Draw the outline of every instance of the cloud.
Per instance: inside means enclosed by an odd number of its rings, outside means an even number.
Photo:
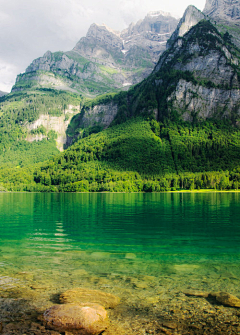
[[[6,62],[0,59],[0,79],[1,83],[0,90],[5,92],[9,92],[9,88],[11,88],[13,84],[13,78],[14,78],[17,71],[17,69],[13,64],[9,63]]]
[[[85,35],[89,27],[93,23],[106,24],[110,27],[116,30],[123,30],[130,22],[136,22],[147,14],[147,12],[155,10],[164,10],[175,14],[181,16],[184,10],[191,2],[183,1],[170,0],[166,3],[160,3],[156,0],[144,1],[146,0],[115,0],[114,3],[110,0],[77,0],[14,0],[8,1],[4,0],[0,0],[0,57],[1,61],[0,80],[0,90],[6,89],[10,90],[15,81],[16,75],[21,72],[24,72],[27,66],[36,58],[41,56],[48,50],[55,51],[60,50],[64,51],[71,50],[81,37]],[[195,0],[194,3],[199,9],[203,8],[205,0]],[[5,70],[2,69],[6,66]]]

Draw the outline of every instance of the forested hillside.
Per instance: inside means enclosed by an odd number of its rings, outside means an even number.
[[[77,142],[63,153],[56,156],[42,166],[22,169],[0,169],[0,182],[3,188],[13,190],[72,192],[81,191],[119,191],[135,192],[144,191],[165,191],[181,189],[237,189],[240,181],[240,131],[232,126],[230,122],[225,122],[210,120],[201,124],[190,124],[186,122],[158,122],[154,119],[150,120],[135,118],[125,123],[114,126],[97,134],[93,134]]]
[[[69,104],[75,105],[79,105],[83,98],[75,94],[47,89],[41,89],[32,92],[16,93],[5,96],[0,99],[0,165],[16,166],[17,165],[24,166],[46,160],[59,152],[56,147],[56,143],[57,133],[53,130],[41,126],[31,129],[31,125],[34,121],[38,120],[40,115],[46,115],[49,117],[58,117],[62,115],[66,118],[72,117],[66,112]],[[33,138],[38,135],[42,141],[26,141],[28,135]]]

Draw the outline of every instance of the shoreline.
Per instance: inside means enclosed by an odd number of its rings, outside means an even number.
[[[182,189],[184,190],[165,191],[157,192],[113,192],[109,191],[97,192],[39,192],[35,191],[31,192],[27,191],[0,191],[0,194],[10,194],[8,193],[14,194],[18,194],[22,193],[27,194],[155,194],[182,193],[240,193],[240,189],[236,190],[224,190],[210,189],[190,190],[186,190]]]

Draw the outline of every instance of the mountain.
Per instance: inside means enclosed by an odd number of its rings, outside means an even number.
[[[128,28],[120,32],[115,31],[104,25],[92,24],[87,33],[86,37],[81,38],[74,49],[68,52],[60,52],[52,53],[48,51],[41,57],[33,61],[29,66],[24,73],[18,76],[11,92],[16,92],[33,89],[41,87],[59,89],[82,94],[86,96],[94,96],[115,90],[123,89],[128,87],[141,81],[149,75],[159,58],[159,55],[165,50],[167,41],[178,24],[178,20],[173,17],[168,13],[159,11],[149,13],[146,17],[135,24],[131,24]]]
[[[191,121],[195,118],[200,119],[213,118],[230,118],[237,123],[239,118],[240,110],[240,69],[239,62],[240,52],[228,38],[228,36],[222,36],[210,22],[206,21],[200,21],[197,25],[192,28],[183,38],[179,37],[172,46],[164,54],[155,68],[152,80],[155,82],[156,96],[158,103],[158,118],[161,119],[163,114],[170,115],[174,110],[182,119]],[[166,107],[163,112],[162,104]],[[164,91],[164,97],[161,95]]]
[[[240,65],[240,51],[229,33],[219,31],[218,24],[210,20],[193,6],[189,6],[151,74],[141,82],[126,91],[99,96],[94,99],[87,99],[74,94],[42,88],[31,93],[38,94],[37,101],[45,106],[47,101],[51,106],[48,110],[57,110],[58,105],[63,112],[72,100],[79,98],[79,111],[68,120],[66,141],[69,148],[38,167],[24,168],[0,169],[0,182],[5,189],[36,191],[64,191],[68,192],[83,191],[164,191],[180,189],[238,189],[240,181]],[[16,93],[12,93],[12,105],[8,106],[8,99],[4,100],[9,113],[4,113],[7,123],[11,115],[12,129],[9,136],[13,134],[24,136],[16,126],[16,122],[22,124],[26,115],[26,105],[28,112],[28,123],[34,124],[34,134],[40,132],[44,135],[45,130],[38,126],[39,117],[30,102],[34,100],[34,94],[29,100],[26,92],[25,105],[21,107],[24,115],[14,112]],[[51,140],[52,133],[46,137]],[[24,92],[18,92],[20,98]],[[4,149],[8,148],[7,140]]]
[[[168,118],[176,117],[186,121],[202,120],[214,117],[218,119],[225,118],[231,119],[234,124],[238,124],[240,117],[240,68],[239,64],[240,52],[236,46],[232,43],[229,35],[222,35],[215,26],[205,19],[205,15],[193,6],[189,6],[172,36],[168,42],[168,48],[161,56],[153,72],[148,78],[125,93],[119,94],[112,98],[107,97],[105,101],[96,100],[86,104],[79,115],[74,120],[80,129],[98,126],[105,128],[113,122],[121,122],[130,117],[143,114],[152,115],[159,121]]]

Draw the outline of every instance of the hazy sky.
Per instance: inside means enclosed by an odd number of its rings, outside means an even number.
[[[105,24],[116,30],[121,30],[128,26],[131,22],[136,22],[140,19],[144,18],[149,11],[160,10],[169,12],[176,16],[181,17],[184,11],[188,5],[195,5],[198,9],[202,10],[205,4],[205,0],[168,0],[168,2],[163,2],[155,0],[101,0],[7,0],[0,0],[0,90],[5,91],[10,91],[13,84],[15,83],[16,75],[25,71],[26,67],[32,62],[32,60],[41,56],[48,50],[53,52],[59,50],[64,51],[71,50],[81,37],[85,36],[86,32],[92,23]]]

